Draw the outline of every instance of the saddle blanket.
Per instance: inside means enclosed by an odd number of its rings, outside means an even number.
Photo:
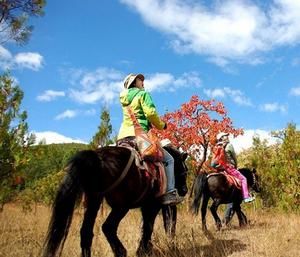
[[[219,174],[221,174],[225,176],[229,184],[236,187],[236,188],[241,189],[241,181],[235,177],[230,175],[225,172],[221,171],[223,172],[213,173],[208,174],[207,178],[211,176],[221,175]]]

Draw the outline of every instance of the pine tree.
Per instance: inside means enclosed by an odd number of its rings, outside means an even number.
[[[30,16],[41,16],[44,14],[43,9],[46,4],[46,0],[1,0],[0,3],[0,39],[0,44],[3,44],[12,40],[19,44],[23,44],[28,41],[33,29],[33,26],[27,24],[28,20]]]
[[[3,189],[10,184],[12,179],[20,173],[22,168],[27,162],[27,151],[30,145],[34,144],[34,135],[28,134],[28,126],[26,122],[27,116],[26,111],[22,111],[20,107],[23,97],[23,93],[19,86],[15,85],[14,82],[9,73],[0,74],[0,184]],[[0,203],[2,199],[4,196],[0,197]]]
[[[93,137],[91,143],[90,143],[93,148],[96,148],[108,145],[113,142],[112,141],[110,137],[112,132],[112,126],[110,122],[110,115],[108,110],[105,106],[102,111],[100,116],[101,122],[99,127],[98,125],[98,130],[96,134]]]

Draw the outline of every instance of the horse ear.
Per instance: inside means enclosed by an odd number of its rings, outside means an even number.
[[[182,156],[182,160],[185,161],[188,156],[189,155],[185,152],[184,152],[180,155]]]
[[[252,171],[255,175],[256,172],[256,169],[254,167]]]

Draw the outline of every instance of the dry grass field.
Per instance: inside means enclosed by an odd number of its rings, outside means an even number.
[[[175,240],[171,241],[165,234],[162,228],[162,219],[160,215],[156,221],[153,237],[154,249],[153,257],[189,257],[193,256],[206,257],[258,257],[262,256],[271,257],[296,257],[300,256],[300,216],[275,213],[263,211],[255,211],[250,208],[245,212],[251,223],[245,228],[241,229],[238,226],[237,218],[235,217],[230,227],[224,228],[219,232],[216,232],[210,212],[207,217],[209,230],[211,231],[212,237],[208,239],[201,231],[200,220],[200,216],[195,217],[185,210],[181,210],[178,216],[177,234]],[[50,215],[50,211],[47,207],[39,206],[31,212],[25,214],[22,210],[21,207],[15,204],[9,204],[4,207],[4,211],[0,213],[0,257],[25,257],[38,256],[39,251],[44,237]],[[138,210],[133,210],[123,220],[119,228],[118,234],[128,251],[128,256],[135,256],[135,251],[138,245],[140,234],[141,217]],[[79,233],[83,209],[77,209],[74,218],[70,232],[63,251],[63,257],[75,257],[80,256],[79,237]],[[103,214],[99,213],[94,231],[93,257],[113,257],[112,253],[101,231],[101,225],[107,213],[104,209]]]

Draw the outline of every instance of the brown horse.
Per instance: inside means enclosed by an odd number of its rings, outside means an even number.
[[[192,205],[192,210],[195,215],[199,212],[200,203],[202,197],[201,213],[202,223],[202,227],[203,231],[207,232],[206,219],[206,215],[208,203],[209,199],[212,198],[213,202],[210,208],[212,214],[215,221],[216,226],[219,231],[222,225],[222,224],[217,212],[218,207],[220,204],[233,203],[233,209],[237,214],[239,221],[240,226],[247,225],[247,219],[245,215],[242,211],[240,206],[243,200],[242,195],[241,189],[237,188],[228,181],[226,177],[223,173],[215,173],[211,176],[208,176],[204,173],[200,173],[196,178],[194,185],[194,197]],[[255,169],[251,170],[247,168],[242,168],[238,170],[246,177],[249,188],[250,186],[254,191],[259,192],[260,188],[257,174]]]
[[[111,211],[107,218],[102,225],[102,230],[108,241],[115,256],[121,257],[127,256],[127,252],[117,235],[117,230],[120,222],[131,209],[140,207],[143,219],[142,235],[137,252],[138,257],[152,252],[151,238],[156,217],[162,207],[159,200],[156,196],[159,185],[151,180],[146,172],[141,172],[134,161],[134,153],[127,148],[121,147],[103,147],[96,151],[88,150],[82,151],[76,154],[67,166],[67,172],[64,179],[59,188],[53,206],[53,210],[43,251],[43,257],[54,257],[57,253],[61,254],[71,223],[76,201],[81,199],[83,192],[86,198],[86,208],[83,221],[80,232],[81,240],[81,257],[90,257],[93,235],[93,229],[97,213],[104,198],[111,207]],[[175,163],[175,185],[180,195],[184,196],[187,192],[186,178],[187,174],[187,169],[184,162],[186,157],[176,149],[172,147],[164,147],[174,157]],[[165,222],[167,225],[171,223]]]

